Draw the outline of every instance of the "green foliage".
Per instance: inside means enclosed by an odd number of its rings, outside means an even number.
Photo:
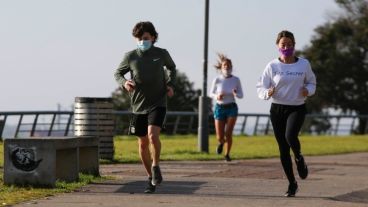
[[[305,57],[310,60],[313,69],[317,77],[317,90],[316,95],[309,100],[309,107],[311,112],[321,112],[325,109],[333,107],[337,109],[341,109],[345,112],[354,112],[358,114],[368,114],[368,39],[368,3],[364,0],[336,0],[338,4],[345,12],[332,21],[325,24],[315,29],[316,34],[311,41],[311,45],[305,48],[301,53]],[[367,120],[361,119],[358,133],[364,133],[364,127]]]
[[[125,111],[130,110],[130,98],[128,94],[125,90],[126,89],[118,88],[112,93],[112,97],[113,105],[114,110],[120,110]],[[128,134],[129,118],[129,116],[117,116],[116,120],[115,120],[117,124],[116,125],[116,133],[119,134]]]
[[[174,96],[168,99],[168,110],[171,111],[197,111],[198,107],[198,98],[200,94],[201,93],[199,89],[194,89],[194,83],[188,80],[188,78],[185,73],[178,72],[176,78],[174,92]]]
[[[200,90],[194,88],[194,83],[188,80],[188,78],[185,74],[181,72],[177,72],[176,77],[174,89],[174,96],[168,99],[168,110],[173,111],[193,111],[197,110],[198,106],[198,98],[200,94]],[[112,96],[115,110],[130,110],[130,98],[127,92],[124,89],[118,88],[112,93]]]

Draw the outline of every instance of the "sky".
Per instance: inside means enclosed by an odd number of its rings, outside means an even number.
[[[155,46],[167,49],[175,62],[179,71],[185,73],[196,88],[202,88],[203,81],[204,0],[31,0],[0,0],[0,111],[57,110],[60,104],[64,110],[70,110],[75,97],[109,97],[118,86],[113,75],[115,70],[123,58],[124,53],[136,48],[136,43],[131,34],[132,29],[138,21],[151,21],[160,35]],[[208,91],[212,81],[218,74],[213,66],[216,62],[216,52],[225,53],[233,62],[234,74],[241,79],[245,98],[237,100],[240,113],[268,113],[270,102],[258,99],[255,86],[258,79],[268,62],[279,56],[275,42],[278,31],[286,29],[294,33],[296,40],[296,49],[301,49],[310,44],[315,28],[329,21],[339,10],[334,0],[210,0],[208,64]]]

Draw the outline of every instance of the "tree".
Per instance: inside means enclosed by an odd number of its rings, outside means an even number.
[[[311,45],[304,48],[300,53],[308,59],[309,59],[317,78],[317,95],[309,100],[311,108],[313,112],[320,112],[328,108],[340,109],[345,113],[368,114],[368,32],[368,4],[366,0],[336,0],[336,3],[343,9],[344,13],[331,22],[329,22],[315,29],[316,35],[312,38]],[[364,133],[367,119],[360,119],[357,133]]]
[[[179,72],[178,71],[176,78],[174,92],[174,96],[168,99],[168,110],[171,111],[198,111],[198,99],[200,95],[201,91],[198,89],[194,89],[194,83],[189,81],[188,78],[185,73]]]
[[[200,89],[194,89],[194,83],[189,81],[185,73],[177,72],[175,83],[174,92],[174,96],[168,99],[168,110],[173,111],[197,111],[198,107],[198,98],[200,94]],[[118,87],[112,94],[112,97],[114,105],[114,109],[119,110],[130,110],[130,98],[126,92],[122,88]]]

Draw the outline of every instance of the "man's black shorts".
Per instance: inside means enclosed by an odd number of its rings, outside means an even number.
[[[146,136],[148,132],[148,125],[153,125],[162,128],[165,119],[166,113],[166,107],[157,107],[153,109],[148,113],[146,114],[133,114],[130,121],[129,132],[129,134],[139,136]]]

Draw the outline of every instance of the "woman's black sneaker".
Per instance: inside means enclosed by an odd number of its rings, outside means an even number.
[[[287,197],[295,197],[295,195],[298,191],[298,186],[296,182],[294,183],[289,184],[288,189],[284,196]]]
[[[156,188],[156,186],[152,185],[151,181],[152,183],[152,179],[153,178],[149,177],[148,184],[144,192],[145,193],[154,193]]]
[[[163,179],[160,168],[159,166],[152,166],[152,179],[151,184],[154,186],[159,185],[162,181]]]
[[[300,157],[297,159],[296,157],[295,160],[297,166],[297,170],[300,178],[302,179],[306,179],[308,175],[308,168],[303,156],[301,154]]]
[[[216,151],[218,155],[219,154],[222,154],[223,150],[223,143],[220,143],[217,147]]]

